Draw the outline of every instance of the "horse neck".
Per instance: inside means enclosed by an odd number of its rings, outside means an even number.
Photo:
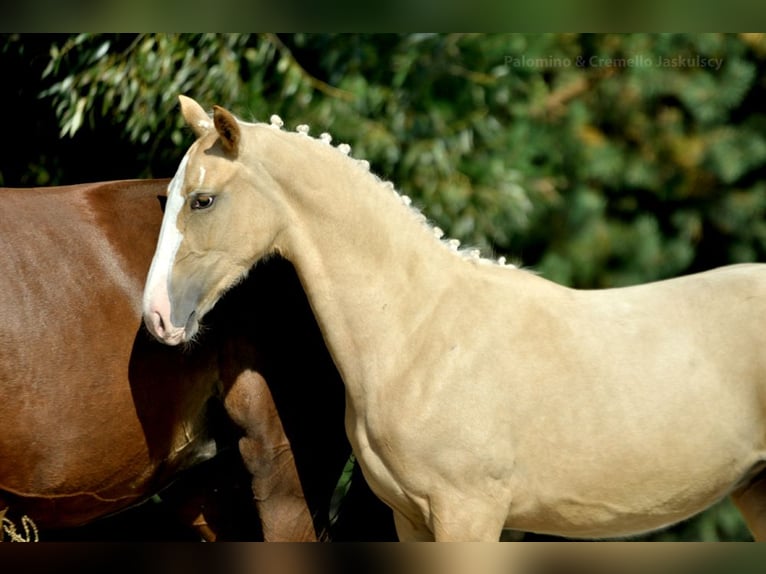
[[[464,266],[468,263],[435,238],[433,232],[389,185],[377,179],[363,163],[343,156],[327,145],[316,163],[316,171],[306,171],[307,160],[284,171],[279,185],[287,188],[294,220],[287,240],[278,248],[295,266],[328,346],[347,386],[361,385],[370,380],[386,380],[389,369],[413,352],[410,340],[415,329],[429,321],[443,291],[448,289],[456,267]]]

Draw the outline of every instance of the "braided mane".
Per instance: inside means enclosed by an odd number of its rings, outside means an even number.
[[[470,247],[461,248],[461,242],[457,239],[444,237],[444,231],[439,227],[431,224],[419,208],[414,205],[410,197],[399,193],[392,182],[382,180],[377,175],[372,174],[380,184],[397,198],[402,205],[406,207],[417,220],[429,230],[432,236],[441,242],[444,246],[464,259],[473,263],[495,265],[514,268],[517,266],[507,262],[506,257],[500,257],[496,260],[483,257],[479,249]],[[295,129],[297,133],[330,146],[333,139],[331,134],[324,132],[315,138],[309,134],[311,128],[306,124],[298,124]],[[270,118],[270,127],[280,130],[284,129],[284,122],[279,115],[273,114]],[[346,143],[340,143],[335,147],[341,154],[351,157],[351,146]],[[366,171],[371,173],[370,162],[363,159],[356,159],[357,164]]]

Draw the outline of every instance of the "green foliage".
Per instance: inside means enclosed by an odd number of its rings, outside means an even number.
[[[315,135],[325,130],[352,145],[354,156],[370,160],[374,170],[412,198],[447,233],[492,254],[518,261],[561,283],[587,288],[639,283],[729,263],[766,259],[766,114],[763,107],[766,70],[766,40],[759,34],[512,34],[508,35],[434,34],[367,35],[293,34],[78,35],[51,38],[42,81],[30,79],[31,93],[55,109],[62,138],[115,128],[129,141],[138,166],[154,166],[155,175],[170,175],[190,139],[176,110],[176,95],[184,92],[206,105],[222,104],[247,120],[266,120],[275,112],[291,127],[307,122]],[[740,536],[743,531],[729,509],[684,526],[703,537]],[[23,38],[8,37],[5,45],[26,43]]]
[[[56,82],[40,94],[44,97],[51,96],[56,103],[56,112],[60,121],[62,137],[74,135],[88,119],[91,128],[104,118],[122,125],[127,136],[136,143],[145,144],[156,138],[154,134],[170,131],[171,141],[178,145],[182,142],[176,110],[177,95],[195,92],[214,93],[223,100],[236,102],[242,85],[239,75],[242,57],[247,65],[256,66],[261,63],[255,53],[244,50],[249,36],[205,34],[192,36],[143,34],[136,36],[122,36],[79,34],[68,39],[60,46],[53,44],[50,51],[50,61],[43,73],[43,78],[54,77]],[[157,142],[165,147],[168,142]]]

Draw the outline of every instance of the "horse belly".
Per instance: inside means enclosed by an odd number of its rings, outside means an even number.
[[[518,445],[509,528],[580,537],[607,537],[629,535],[656,529],[690,517],[724,497],[762,465],[766,458],[762,418],[752,406],[736,400],[710,400],[710,409],[691,406],[695,399],[689,395],[685,404],[648,411],[649,403],[633,403],[636,416],[617,408],[610,414],[597,411],[580,419],[576,415],[577,408],[567,412],[573,416],[564,425],[556,424],[538,432],[535,444]]]
[[[635,480],[622,482],[620,492],[607,486],[613,481],[621,481],[620,477],[605,473],[600,484],[592,484],[591,488],[575,487],[564,485],[559,488],[533,488],[514,499],[505,526],[517,530],[577,538],[610,538],[636,535],[666,527],[688,518],[704,510],[731,492],[735,486],[757,469],[762,467],[758,461],[747,471],[735,474],[724,468],[711,469],[711,474],[703,477],[690,477],[688,481],[663,481],[662,473],[652,476],[649,485],[637,485]]]

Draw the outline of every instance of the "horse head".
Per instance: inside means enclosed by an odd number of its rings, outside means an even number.
[[[251,157],[245,167],[241,159],[251,153],[268,127],[239,122],[230,112],[215,106],[212,120],[195,100],[179,96],[183,117],[198,138],[187,152],[168,188],[168,196],[159,239],[145,287],[143,305],[145,323],[153,335],[166,344],[174,345],[191,340],[198,331],[200,321],[228,289],[243,279],[256,261],[273,250],[278,236],[284,225],[284,206],[274,191],[277,185],[260,163]],[[247,142],[242,135],[248,130]]]

